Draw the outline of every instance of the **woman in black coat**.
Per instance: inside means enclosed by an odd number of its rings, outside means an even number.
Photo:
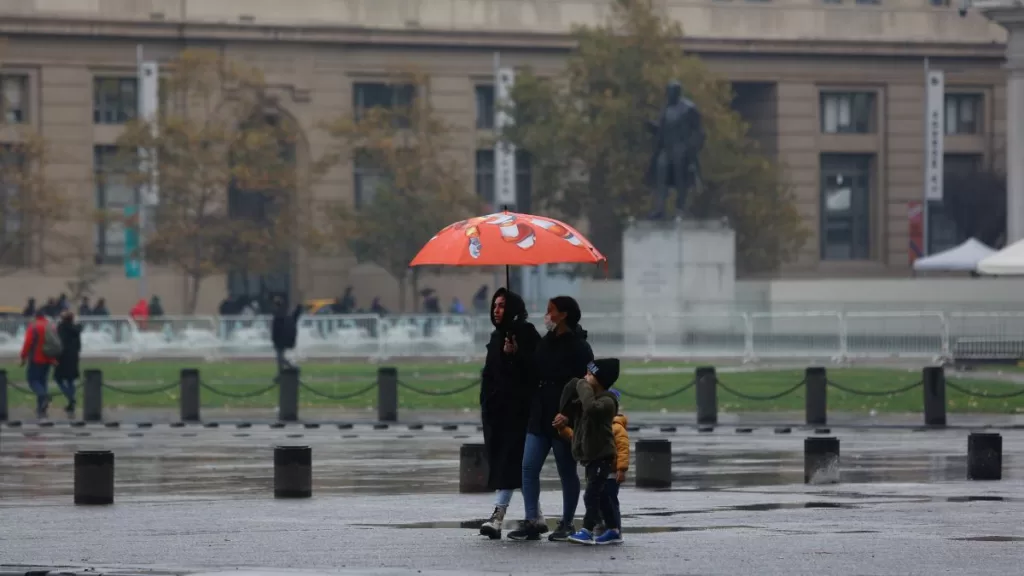
[[[58,387],[68,400],[68,404],[65,410],[69,418],[74,418],[76,406],[75,382],[80,377],[79,364],[81,349],[81,338],[82,326],[74,323],[74,314],[66,309],[61,315],[57,330],[63,348],[57,359],[57,364],[54,371],[54,379]]]
[[[487,345],[487,355],[481,378],[480,403],[482,416],[484,439],[489,461],[488,488],[497,491],[495,508],[489,520],[481,526],[480,533],[494,539],[500,538],[502,524],[514,490],[522,487],[522,462],[532,395],[536,386],[531,377],[534,351],[540,338],[536,328],[528,322],[525,304],[520,296],[501,287],[495,292],[491,302],[491,321],[495,328]]]
[[[587,334],[580,326],[581,312],[578,304],[572,297],[560,296],[549,301],[545,318],[546,333],[541,340],[534,354],[534,374],[537,381],[537,389],[532,400],[522,468],[523,472],[522,488],[526,512],[526,520],[521,528],[509,534],[509,539],[522,540],[535,539],[548,531],[539,511],[540,473],[548,454],[553,451],[562,487],[563,503],[562,517],[557,528],[548,538],[554,541],[564,541],[574,532],[573,519],[578,505],[580,486],[576,463],[571,454],[571,444],[556,433],[552,423],[558,411],[562,391],[568,380],[585,377],[588,363],[593,360],[593,352],[586,340]]]

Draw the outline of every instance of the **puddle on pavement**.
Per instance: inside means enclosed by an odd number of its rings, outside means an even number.
[[[390,524],[357,524],[356,527],[375,527],[409,529],[462,529],[477,530],[488,519],[477,519],[465,521],[442,521],[400,524],[396,525]],[[760,529],[756,526],[744,525],[732,525],[720,526],[702,526],[694,527],[676,526],[672,527],[662,526],[629,526],[625,531],[630,534],[664,533],[677,532],[694,532],[720,530],[745,529]],[[506,521],[503,526],[504,530],[516,529],[517,521]],[[549,528],[554,528],[557,523],[555,520],[548,520]],[[582,519],[577,519],[579,524]]]
[[[623,515],[624,518],[660,517],[667,517],[692,514],[705,514],[729,511],[767,511],[801,509],[855,509],[861,507],[856,505],[836,502],[795,502],[791,503],[763,503],[716,507],[707,509],[677,510],[671,510],[644,512]]]
[[[1024,537],[1018,536],[975,536],[977,537],[972,537],[950,538],[950,540],[959,541],[982,542],[996,543],[1007,542],[1024,542]]]

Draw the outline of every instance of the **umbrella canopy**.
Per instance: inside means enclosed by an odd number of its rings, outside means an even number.
[[[1021,240],[986,258],[980,261],[977,266],[977,272],[990,275],[1020,275],[1024,274],[1024,240]]]
[[[913,267],[915,271],[974,271],[980,262],[987,257],[997,252],[974,238],[970,238],[960,245],[945,251],[915,261]]]
[[[506,211],[459,221],[444,228],[428,241],[409,266],[439,265],[452,266],[532,266],[561,263],[601,263],[607,260],[583,235],[567,224],[550,218]]]

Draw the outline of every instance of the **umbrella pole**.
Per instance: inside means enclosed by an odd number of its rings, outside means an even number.
[[[510,266],[506,264],[506,290],[510,290]]]

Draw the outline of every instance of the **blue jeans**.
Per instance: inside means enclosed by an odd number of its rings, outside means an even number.
[[[38,364],[33,362],[29,362],[27,367],[26,378],[30,388],[35,394],[37,398],[37,415],[42,415],[45,411],[49,403],[48,385],[48,380],[50,368],[50,364]]]
[[[580,483],[577,471],[577,466],[572,456],[570,443],[562,439],[541,435],[527,434],[522,466],[523,476],[522,490],[526,511],[526,519],[536,519],[539,515],[540,477],[541,470],[549,452],[554,451],[555,460],[562,487],[563,505],[562,522],[566,524],[572,523],[577,509],[580,493]]]
[[[70,407],[75,404],[75,379],[55,379],[56,384],[68,401]]]

